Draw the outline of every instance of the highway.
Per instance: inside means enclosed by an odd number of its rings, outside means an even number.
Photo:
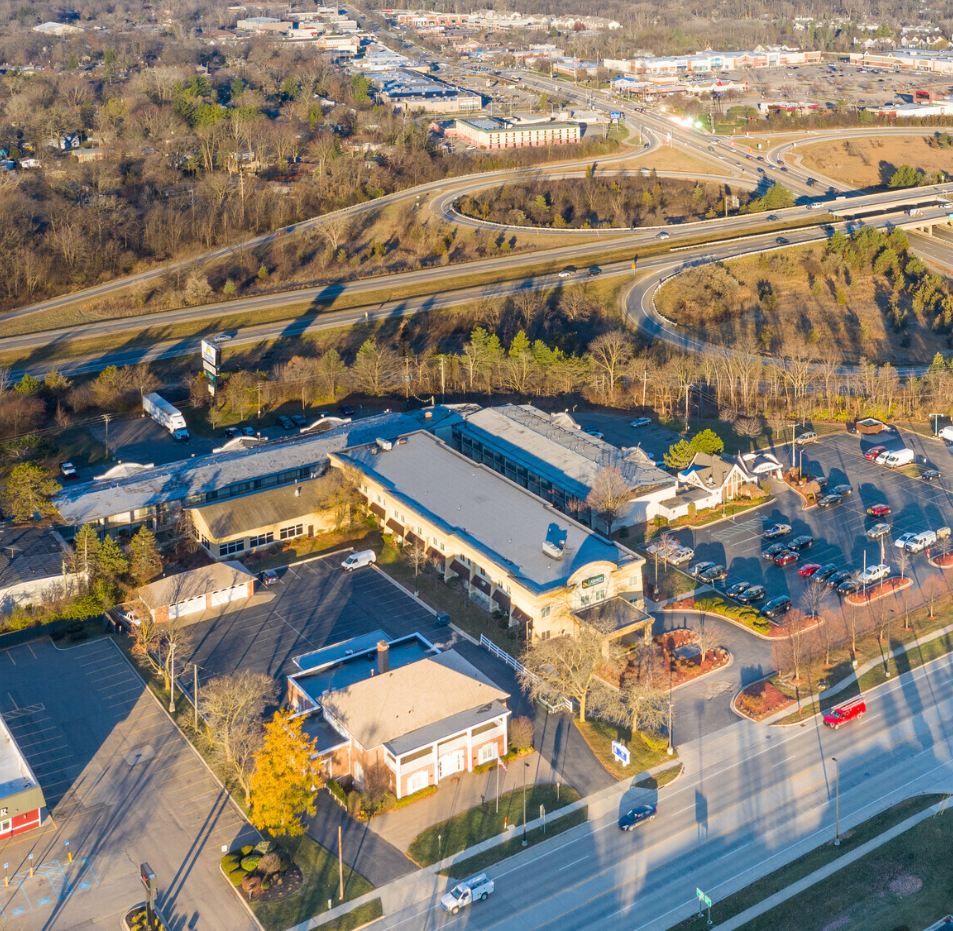
[[[590,800],[590,822],[491,868],[496,894],[453,917],[439,910],[440,876],[431,891],[420,883],[407,892],[415,899],[374,925],[380,929],[467,928],[488,931],[659,931],[697,912],[695,889],[700,888],[714,900],[712,918],[719,923],[718,904],[725,896],[834,836],[836,757],[840,768],[840,826],[842,832],[898,801],[918,793],[953,790],[953,756],[951,752],[953,659],[946,657],[866,694],[867,716],[836,732],[815,722],[784,730],[740,721],[709,737],[688,741],[678,748],[687,773],[660,794],[658,819],[627,834],[617,830],[616,818],[633,805],[657,800],[655,792],[618,786]]]

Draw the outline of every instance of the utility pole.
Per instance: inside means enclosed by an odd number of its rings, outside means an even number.
[[[836,766],[835,787],[835,846],[840,846],[839,827],[839,760],[835,757],[831,757]]]
[[[169,712],[173,715],[175,711],[174,696],[175,681],[174,674],[174,663],[175,643],[173,642],[170,648],[170,695]]]
[[[199,686],[198,665],[193,662],[193,674],[194,672],[193,689],[194,719],[194,728],[198,733],[199,723]]]
[[[528,843],[526,831],[526,770],[530,764],[528,763],[524,763],[523,776],[523,832],[521,844],[522,847],[526,847]]]
[[[339,866],[339,898],[342,902],[344,899],[344,888],[343,865],[342,827],[339,823],[338,830]]]
[[[259,381],[257,384],[256,382],[257,396],[257,420],[260,425],[261,411],[261,395],[262,385]]]
[[[111,414],[106,413],[102,416],[105,424],[105,457],[108,462],[109,459],[109,423],[112,418]]]
[[[440,360],[441,372],[441,382],[442,404],[445,400],[445,357],[441,356]]]

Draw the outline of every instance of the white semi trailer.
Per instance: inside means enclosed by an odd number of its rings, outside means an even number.
[[[190,437],[183,414],[158,394],[150,393],[143,396],[143,409],[146,414],[169,431],[175,440],[186,443]]]

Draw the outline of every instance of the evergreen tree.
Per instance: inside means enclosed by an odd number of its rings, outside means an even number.
[[[61,490],[61,485],[54,480],[42,469],[32,464],[24,463],[13,467],[3,492],[2,498],[5,509],[17,523],[30,521],[36,516],[43,518],[57,513],[52,501],[53,496]]]
[[[120,548],[113,538],[106,534],[97,552],[93,562],[95,573],[98,577],[111,581],[116,581],[128,571],[128,563]]]
[[[162,568],[162,561],[157,549],[155,534],[143,526],[132,538],[129,548],[129,573],[138,587],[144,585],[161,574]]]

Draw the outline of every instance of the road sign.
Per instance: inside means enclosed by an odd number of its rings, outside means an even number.
[[[619,760],[623,766],[628,766],[630,762],[630,750],[618,741],[612,741],[612,749],[613,757]]]
[[[696,888],[696,896],[705,906],[710,908],[712,903],[711,899],[700,889]]]

